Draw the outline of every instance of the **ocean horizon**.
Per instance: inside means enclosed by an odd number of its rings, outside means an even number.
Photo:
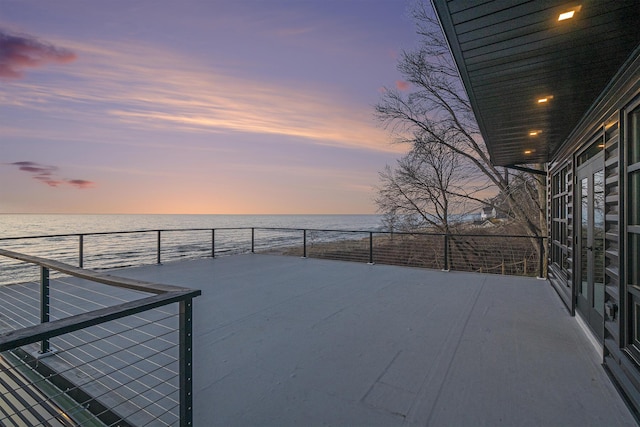
[[[41,214],[19,213],[17,214],[0,214],[0,238],[58,234],[73,234],[138,230],[202,228],[227,228],[250,227],[360,230],[379,230],[382,225],[382,215],[374,214]]]

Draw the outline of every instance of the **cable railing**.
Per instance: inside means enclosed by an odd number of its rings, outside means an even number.
[[[72,266],[61,262],[1,249],[0,256],[38,267],[40,274],[39,280],[0,287],[0,425],[64,426],[71,425],[94,426],[192,425],[192,299],[202,293],[198,290],[133,280]]]
[[[305,231],[306,236],[302,248],[303,256],[317,258],[417,267],[436,269],[512,275],[545,277],[545,238],[536,236],[476,234],[456,234],[405,232],[344,232],[342,238],[328,242],[324,237],[321,230]],[[296,249],[282,252],[287,255],[297,255],[301,251]],[[330,231],[333,235],[338,232]]]
[[[192,423],[192,370],[191,361],[192,299],[201,293],[197,290],[138,281],[109,275],[103,270],[235,254],[256,253],[435,269],[545,277],[545,238],[540,236],[310,229],[245,227],[233,228],[145,230],[0,238],[0,285],[0,316],[0,425],[111,425],[115,426],[174,425],[188,426]]]
[[[145,230],[0,238],[0,244],[11,249],[31,253],[98,270],[127,267],[244,253],[266,253],[369,263],[397,265],[435,269],[513,275],[546,277],[546,237],[540,236],[484,234],[456,234],[421,232],[389,232],[385,231],[244,227],[240,228],[208,228]],[[18,266],[3,264],[0,259],[0,284],[6,284],[8,272],[13,284],[18,277],[26,280],[27,273],[17,274]]]

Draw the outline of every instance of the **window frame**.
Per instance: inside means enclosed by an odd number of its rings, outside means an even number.
[[[638,364],[640,360],[640,271],[640,205],[640,193],[636,187],[640,187],[640,126],[640,96],[625,109],[623,117],[625,126],[624,139],[624,191],[624,205],[620,208],[624,218],[622,222],[623,230],[620,260],[620,271],[624,274],[620,281],[623,285],[626,302],[626,320],[625,347]],[[632,182],[632,176],[636,182]],[[631,125],[635,124],[635,128]]]
[[[568,205],[570,194],[570,185],[569,181],[570,173],[570,164],[567,162],[554,173],[551,178],[551,199],[550,216],[551,220],[550,239],[550,258],[551,264],[567,281],[569,268],[568,261],[568,230],[569,226],[568,213]]]

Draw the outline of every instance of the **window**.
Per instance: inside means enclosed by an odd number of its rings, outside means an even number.
[[[621,267],[626,269],[626,285],[630,314],[627,325],[629,326],[627,342],[632,345],[628,349],[640,361],[640,106],[636,106],[627,116],[626,165],[626,219],[625,229],[626,257],[626,267],[623,263]]]
[[[629,124],[628,122],[629,130],[628,153],[628,163],[630,166],[634,164],[640,163],[640,108],[639,106],[629,114]]]
[[[567,251],[567,218],[569,187],[569,166],[566,166],[552,176],[551,223],[551,263],[563,272],[566,278],[566,271],[569,269]]]
[[[593,143],[582,153],[578,156],[577,161],[577,165],[580,166],[584,163],[592,158],[604,149],[604,143],[601,136]]]
[[[640,288],[640,174],[640,106],[634,109],[628,116],[627,167],[627,224],[626,228],[627,232],[627,283],[628,285]]]
[[[640,343],[640,334],[639,336],[638,332],[640,329],[640,305],[636,304],[633,304],[633,312],[632,310],[634,322],[633,320],[634,328],[632,328],[636,331],[634,333],[631,340],[633,344],[637,347]]]

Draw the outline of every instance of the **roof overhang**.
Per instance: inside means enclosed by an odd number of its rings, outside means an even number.
[[[493,1],[431,0],[449,43],[493,163],[500,166],[548,162],[640,42],[640,2],[636,0],[619,0],[615,1],[585,0],[574,2],[551,0],[526,1],[522,0]],[[576,8],[573,18],[559,21],[559,15]]]

